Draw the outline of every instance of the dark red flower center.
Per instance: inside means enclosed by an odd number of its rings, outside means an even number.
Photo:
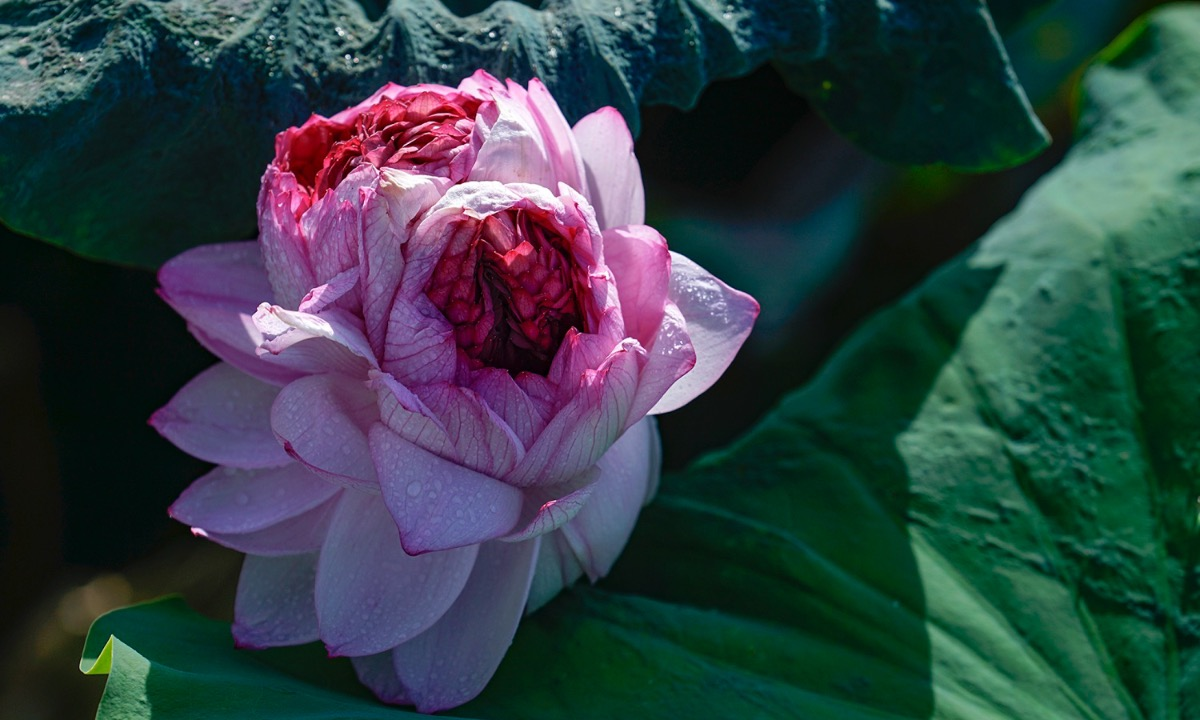
[[[315,118],[299,128],[293,128],[281,134],[276,142],[276,163],[282,171],[291,171],[299,184],[318,198],[342,181],[355,167],[366,162],[378,167],[409,169],[421,167],[424,172],[450,175],[450,161],[458,149],[469,143],[480,101],[465,95],[446,96],[435,92],[424,92],[395,99],[384,99],[366,110],[351,124],[338,123],[322,118]]]
[[[516,208],[480,220],[461,223],[442,255],[426,289],[426,294],[455,328],[457,346],[481,366],[501,367],[515,374],[526,371],[545,375],[568,329],[585,330],[579,300],[585,278],[568,253],[569,241],[546,219],[531,211]]]

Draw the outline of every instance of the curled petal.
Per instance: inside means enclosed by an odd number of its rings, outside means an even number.
[[[696,366],[672,386],[651,410],[650,414],[660,414],[682,407],[711,386],[724,373],[749,334],[759,311],[759,305],[751,296],[730,287],[684,256],[672,252],[672,269],[670,298],[679,308],[687,324],[687,332],[696,355]]]
[[[371,451],[379,476],[383,499],[399,530],[401,544],[406,552],[413,555],[480,543],[503,535],[516,524],[522,505],[522,492],[497,480],[436,456],[405,440],[381,424],[377,424],[370,432]]]
[[[240,647],[257,648],[297,645],[315,641],[318,637],[318,628],[314,597],[317,557],[315,553],[276,557],[265,557],[250,555],[245,558],[239,579],[235,604],[235,618],[232,629],[236,644]]]
[[[338,491],[338,487],[309,472],[299,465],[291,463],[279,468],[248,470],[219,466],[191,484],[168,510],[172,518],[208,533],[240,534],[262,530],[308,511],[324,503]]]
[[[527,488],[525,492],[524,505],[515,530],[501,539],[506,542],[522,542],[552,532],[572,520],[586,504],[593,490],[593,485],[600,475],[598,467],[592,467],[583,471],[567,482],[552,486]]]
[[[645,210],[644,192],[640,168],[633,151],[633,139],[623,118],[614,107],[603,107],[581,119],[572,130],[584,166],[589,196],[601,228],[612,228],[625,225],[635,225],[644,222]]]
[[[322,476],[349,487],[373,489],[378,483],[367,440],[367,431],[377,419],[376,396],[364,383],[336,374],[307,376],[290,384],[281,391],[272,408],[271,423],[274,432],[289,455]]]
[[[575,518],[561,528],[560,532],[592,582],[608,573],[630,537],[641,507],[647,502],[650,488],[656,485],[660,470],[658,449],[659,439],[654,418],[645,418],[628,430],[598,462],[599,477],[592,488],[591,497]]]
[[[395,648],[392,654],[395,675],[405,690],[404,697],[422,712],[435,712],[460,705],[479,694],[495,672],[513,639],[528,596],[539,540],[520,543],[486,543],[481,547],[470,577],[456,601],[439,621],[422,634]]]
[[[407,301],[396,302],[390,309],[381,365],[382,369],[407,385],[447,382],[453,379],[455,373],[457,350],[452,326],[423,293]]]
[[[459,595],[473,567],[479,545],[414,556],[404,553],[395,523],[379,496],[358,492],[346,492],[336,510],[318,561],[315,596],[320,636],[331,654],[355,656],[379,653],[409,640],[430,627],[441,617]]]
[[[524,390],[518,384],[509,372],[498,368],[483,368],[475,373],[471,380],[471,387],[486,404],[493,411],[510,427],[524,447],[532,445],[538,435],[544,430],[546,422],[538,403]],[[540,377],[527,372],[530,377]]]
[[[149,422],[156,430],[182,450],[209,462],[245,468],[276,467],[291,461],[270,430],[270,408],[280,388],[256,379],[225,363],[219,363],[199,374],[179,391],[168,404],[154,413]]]
[[[667,392],[682,378],[686,378],[696,365],[697,356],[686,328],[686,323],[679,309],[669,300],[664,308],[662,320],[656,334],[647,350],[640,374],[637,392],[628,417],[628,422],[635,422],[649,413]]]
[[[258,213],[262,259],[272,292],[258,297],[258,302],[272,298],[289,307],[295,307],[308,290],[317,285],[307,248],[297,220],[309,207],[308,193],[299,187],[294,175],[289,172],[281,172],[273,163],[266,170],[258,200]]]
[[[279,306],[262,303],[252,319],[264,338],[258,351],[259,355],[272,363],[293,368],[304,374],[335,370],[350,375],[365,375],[368,368],[376,366],[375,356],[361,330],[350,315],[335,308],[328,309],[319,315],[287,310]]]

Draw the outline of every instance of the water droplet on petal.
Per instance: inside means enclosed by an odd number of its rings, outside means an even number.
[[[422,490],[422,485],[420,481],[413,480],[415,481],[410,482],[406,491],[409,497],[415,498],[419,496]]]
[[[244,505],[248,504],[249,500],[248,494],[244,493],[239,493],[235,496],[235,500],[238,505]]]

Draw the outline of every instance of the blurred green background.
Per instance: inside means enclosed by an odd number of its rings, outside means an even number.
[[[713,84],[691,111],[646,107],[637,148],[647,187],[649,221],[677,248],[737,287],[753,292],[764,306],[759,326],[737,362],[712,392],[661,420],[666,470],[679,468],[699,454],[727,443],[748,428],[784,391],[801,385],[852,327],[969,245],[1016,204],[1024,189],[1055,164],[1069,145],[1073,78],[1082,63],[1154,2],[1063,0],[1007,39],[1015,67],[1055,142],[1049,151],[1020,168],[988,175],[964,175],[937,168],[898,169],[873,159],[833,132],[766,66],[743,78]],[[0,639],[5,645],[0,718],[91,717],[104,682],[75,672],[83,635],[94,616],[118,605],[168,592],[182,592],[197,609],[219,616],[229,615],[239,557],[196,538],[167,518],[165,508],[206,466],[163,441],[146,423],[148,416],[213,359],[187,334],[183,321],[155,296],[155,278],[146,271],[96,263],[0,228],[9,274],[0,293],[0,521]]]

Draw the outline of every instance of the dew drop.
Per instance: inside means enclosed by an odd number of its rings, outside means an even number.
[[[620,6],[614,7],[613,13],[614,17],[619,18],[623,16],[623,10]]]
[[[558,50],[552,47],[548,49],[548,54],[551,59],[556,59],[558,56]]]
[[[249,500],[248,494],[244,493],[239,493],[235,496],[235,500],[238,505],[244,505],[248,504]]]
[[[497,35],[495,31],[489,31],[487,34],[488,39],[495,39]]]
[[[420,481],[414,480],[408,484],[406,491],[409,497],[413,497],[414,498],[419,496],[422,490],[422,485]]]

